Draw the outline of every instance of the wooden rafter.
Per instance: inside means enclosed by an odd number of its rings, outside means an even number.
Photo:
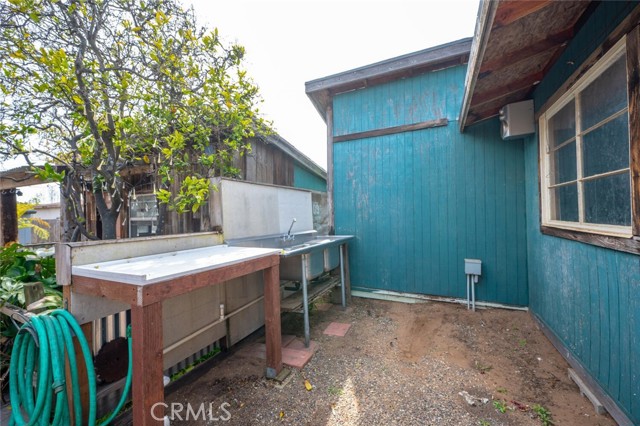
[[[508,25],[516,21],[540,10],[552,3],[552,0],[545,0],[517,1],[510,0],[512,1],[501,1],[494,21],[494,28],[496,28]]]

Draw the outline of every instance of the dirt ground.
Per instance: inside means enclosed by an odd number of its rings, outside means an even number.
[[[568,365],[536,326],[527,312],[485,308],[474,313],[462,305],[432,302],[412,304],[355,298],[346,312],[334,305],[328,311],[313,310],[311,317],[312,339],[320,346],[311,360],[301,371],[293,370],[290,378],[280,385],[263,378],[264,361],[242,354],[242,346],[253,342],[242,342],[231,354],[207,371],[198,370],[167,397],[167,404],[191,404],[195,411],[204,403],[209,415],[186,420],[185,411],[174,416],[172,425],[199,425],[222,424],[245,425],[279,424],[286,425],[501,425],[615,426],[615,422],[608,416],[597,416],[589,400],[581,396],[577,387],[567,376]],[[293,314],[283,317],[283,333],[303,336],[302,315]],[[333,321],[352,324],[345,337],[325,336],[322,331]],[[545,423],[532,408],[537,404],[547,410],[553,423]],[[487,402],[477,401],[471,406],[458,394],[463,391]],[[305,379],[312,385],[311,391],[305,388]]]

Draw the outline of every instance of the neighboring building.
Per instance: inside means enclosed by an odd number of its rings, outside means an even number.
[[[477,298],[489,302],[528,307],[548,336],[620,425],[640,424],[640,125],[640,5],[635,2],[482,2],[474,41],[462,40],[309,82],[306,92],[329,127],[328,191],[336,233],[357,235],[350,249],[352,286],[460,298],[465,294],[464,258],[479,258],[483,263]],[[499,112],[505,105],[532,99],[534,112],[528,119],[534,133],[503,140]]]
[[[251,153],[236,157],[234,165],[239,171],[239,179],[249,181],[305,189],[313,191],[314,206],[319,205],[319,210],[323,210],[326,203],[326,172],[318,165],[280,136],[275,134],[265,137],[255,138],[251,141],[252,149]],[[125,197],[117,232],[118,238],[137,237],[155,235],[158,217],[158,213],[151,175],[145,171],[147,166],[138,166],[128,172],[127,177],[129,192]],[[3,195],[0,204],[0,230],[6,229],[7,236],[0,242],[9,241],[13,234],[13,225],[12,218],[15,214],[16,188],[43,183],[34,178],[26,166],[0,173],[0,189]],[[214,230],[209,217],[208,206],[204,206],[197,213],[188,212],[180,215],[175,212],[169,212],[166,225],[168,234],[174,234]],[[101,227],[92,193],[88,190],[85,195],[87,226],[90,232],[101,236]],[[324,226],[319,222],[318,227]],[[318,213],[319,218],[324,215]]]

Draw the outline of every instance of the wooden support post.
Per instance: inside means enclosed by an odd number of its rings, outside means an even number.
[[[163,365],[162,302],[157,302],[144,306],[132,306],[131,313],[132,324],[133,370],[132,396],[133,402],[133,418],[135,426],[163,425],[164,409]]]
[[[279,266],[275,265],[268,268],[263,271],[264,283],[265,289],[264,293],[265,313],[266,353],[266,377],[275,379],[282,369],[281,327],[280,318],[280,287]]]
[[[89,392],[87,368],[82,357],[82,349],[76,337],[73,337],[74,348],[77,358],[77,369],[83,419],[73,419],[73,404],[76,404],[73,400],[73,393],[71,388],[72,384],[68,362],[66,366],[66,378],[67,392],[69,396],[69,406],[72,419],[72,424],[79,425],[87,424],[88,420],[89,404]],[[89,322],[81,325],[81,329],[88,344],[89,348],[93,348],[93,323]],[[63,289],[64,299],[69,303],[71,296],[70,286],[65,286]]]
[[[9,189],[0,192],[0,245],[4,245],[10,242],[17,241],[18,239],[18,226],[16,189]]]

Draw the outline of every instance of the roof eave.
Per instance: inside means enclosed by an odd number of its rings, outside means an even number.
[[[459,40],[375,63],[310,81],[305,83],[305,91],[316,109],[324,120],[326,119],[326,109],[330,100],[335,94],[375,85],[390,80],[398,79],[438,69],[465,63],[468,59],[471,46],[472,37]]]
[[[465,79],[465,86],[461,112],[459,118],[460,131],[463,132],[465,128],[471,101],[489,37],[498,6],[499,2],[491,0],[481,0],[479,10],[467,71]]]

